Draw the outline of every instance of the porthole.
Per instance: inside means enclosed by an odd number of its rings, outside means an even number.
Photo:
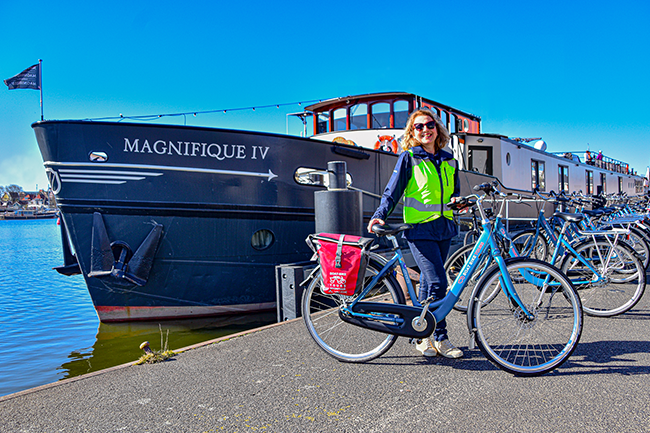
[[[329,174],[327,171],[305,167],[298,167],[294,173],[294,180],[301,185],[308,185],[329,187]],[[346,172],[346,181],[348,187],[352,185],[352,178],[350,174]]]
[[[511,163],[511,157],[510,153],[507,153],[506,158],[506,163],[509,167]]]
[[[468,119],[463,119],[462,124],[464,133],[469,131],[469,123]]]
[[[104,152],[96,151],[94,151],[89,153],[89,160],[92,162],[104,162],[108,160],[108,155]]]
[[[252,236],[251,242],[251,246],[255,249],[260,251],[268,249],[274,242],[275,238],[274,233],[267,229],[262,229],[255,232]]]

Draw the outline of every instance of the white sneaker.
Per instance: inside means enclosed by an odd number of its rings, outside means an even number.
[[[438,352],[437,351],[433,346],[430,338],[425,338],[421,340],[421,343],[416,344],[416,349],[421,352],[423,356],[428,357],[433,357],[437,356]]]
[[[444,357],[453,359],[457,358],[461,358],[463,356],[463,352],[459,349],[455,347],[450,343],[448,339],[440,341],[434,341],[434,347],[437,352]]]

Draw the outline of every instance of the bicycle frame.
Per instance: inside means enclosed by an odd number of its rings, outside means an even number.
[[[585,281],[572,279],[571,281],[575,284],[598,283],[606,278],[587,260],[572,247],[571,242],[567,235],[570,230],[574,230],[579,236],[592,236],[595,242],[595,237],[603,235],[610,245],[613,247],[617,244],[619,235],[627,233],[625,229],[598,230],[580,231],[568,221],[564,223],[558,237],[556,237],[553,230],[544,216],[544,212],[542,208],[537,221],[535,237],[531,245],[534,246],[537,238],[542,230],[545,232],[547,237],[555,247],[552,257],[549,263],[553,266],[565,254],[567,250],[578,260],[597,276],[596,280]],[[610,261],[614,253],[614,247],[609,252],[606,258],[602,257],[600,250],[598,250],[599,258],[605,269],[609,266]],[[616,235],[612,243],[608,235]]]
[[[414,288],[409,278],[404,279],[407,286],[408,294],[414,307],[422,307],[422,317],[428,308],[438,322],[444,319],[452,310],[460,295],[466,287],[469,279],[484,256],[489,253],[501,271],[500,280],[502,290],[515,304],[519,306],[524,314],[532,320],[533,315],[523,303],[517,294],[507,271],[507,267],[497,240],[494,235],[492,223],[486,218],[480,206],[483,230],[468,259],[464,264],[445,297],[437,301],[420,303],[417,298]],[[343,309],[347,314],[374,319],[384,320],[397,324],[402,324],[402,319],[392,316],[384,316],[368,315],[353,312],[353,306],[367,295],[382,277],[392,270],[398,262],[404,276],[408,274],[407,267],[394,235],[387,235],[393,244],[395,253],[379,272],[353,301]],[[504,278],[504,274],[509,276]]]

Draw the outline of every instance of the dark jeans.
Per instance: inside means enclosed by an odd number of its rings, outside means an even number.
[[[417,299],[421,302],[433,295],[435,300],[442,299],[446,294],[448,285],[444,265],[446,259],[450,248],[451,239],[442,241],[424,240],[417,240],[409,241],[409,246],[415,260],[420,270],[420,287]],[[437,341],[447,339],[446,321],[442,320],[437,325],[431,338]]]

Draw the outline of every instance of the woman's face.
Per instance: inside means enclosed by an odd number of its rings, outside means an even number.
[[[419,115],[414,119],[413,130],[414,137],[423,147],[431,152],[435,149],[435,143],[437,136],[437,129],[434,121],[430,116],[424,115]],[[427,126],[433,126],[432,130]]]

